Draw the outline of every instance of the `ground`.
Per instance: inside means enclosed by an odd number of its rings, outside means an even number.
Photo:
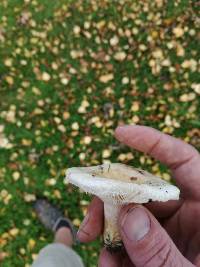
[[[158,0],[154,1],[114,0],[71,1],[67,0],[54,1],[44,0],[1,0],[0,5],[0,215],[1,219],[0,238],[0,263],[2,267],[28,267],[44,245],[52,241],[52,234],[44,229],[33,212],[32,203],[38,196],[45,197],[64,211],[78,227],[86,211],[90,198],[63,181],[67,167],[93,165],[109,161],[126,163],[149,170],[165,179],[171,179],[167,169],[147,156],[125,147],[117,142],[113,136],[115,126],[122,124],[139,124],[151,126],[181,138],[200,149],[200,123],[199,119],[200,109],[199,97],[200,93],[199,60],[200,49],[198,48],[200,20],[198,16],[199,1],[178,0],[174,1]],[[87,267],[96,266],[101,240],[87,245],[80,244],[77,248]]]

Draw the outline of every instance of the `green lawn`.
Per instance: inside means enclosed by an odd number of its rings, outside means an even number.
[[[52,234],[44,229],[37,219],[32,209],[32,202],[36,196],[45,196],[53,203],[59,206],[78,227],[86,210],[90,197],[65,184],[63,179],[66,168],[80,165],[85,166],[109,161],[126,163],[145,168],[167,179],[169,178],[168,170],[147,156],[131,150],[119,144],[113,137],[114,128],[119,124],[133,123],[151,126],[183,139],[200,149],[200,113],[199,36],[200,21],[198,15],[198,1],[189,0],[169,1],[104,0],[100,1],[38,0],[0,0],[0,226],[0,266],[5,267],[28,267],[41,248],[53,239]],[[77,249],[88,267],[96,266],[100,245],[100,241],[85,245],[79,245]]]

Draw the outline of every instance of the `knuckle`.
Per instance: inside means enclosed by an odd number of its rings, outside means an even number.
[[[156,242],[152,248],[152,245],[150,250],[149,248],[147,252],[146,250],[146,260],[143,264],[143,267],[150,267],[154,266],[161,267],[175,267],[175,266],[177,267],[177,265],[173,265],[173,261],[171,244],[170,244],[167,242]]]

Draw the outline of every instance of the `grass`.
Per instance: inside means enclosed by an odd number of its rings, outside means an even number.
[[[119,161],[148,169],[168,179],[168,170],[148,157],[130,149],[119,145],[112,135],[117,124],[136,123],[154,127],[164,132],[181,138],[199,148],[200,125],[199,120],[200,109],[199,98],[200,91],[198,34],[199,20],[197,16],[198,5],[192,1],[184,0],[170,2],[162,1],[97,1],[69,1],[65,0],[55,1],[39,0],[29,1],[3,0],[0,4],[0,215],[1,219],[0,238],[0,263],[2,267],[19,266],[28,267],[42,247],[52,241],[52,234],[46,231],[38,221],[32,209],[32,201],[38,196],[44,196],[63,210],[78,227],[86,211],[90,198],[63,182],[64,173],[67,167],[91,165],[109,161]],[[96,266],[101,244],[99,240],[89,244],[76,247],[87,267]],[[89,136],[90,140],[86,142],[84,136]]]

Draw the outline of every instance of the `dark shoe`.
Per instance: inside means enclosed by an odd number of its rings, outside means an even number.
[[[70,229],[71,232],[73,237],[74,243],[76,242],[76,232],[74,227],[69,219],[63,217],[63,215],[61,211],[57,208],[51,204],[45,199],[38,199],[34,204],[34,206],[33,207],[38,217],[41,222],[45,227],[46,228],[54,232],[55,232],[62,227],[66,227]]]

